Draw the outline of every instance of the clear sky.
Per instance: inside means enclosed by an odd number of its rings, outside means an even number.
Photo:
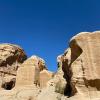
[[[92,31],[99,30],[100,28],[100,0],[0,0],[0,43],[11,43],[20,45],[25,51],[29,58],[32,55],[37,55],[41,57],[45,60],[49,70],[54,71],[56,71],[57,67],[56,58],[60,53],[61,55],[68,46],[68,43],[71,37],[79,32],[84,31]]]

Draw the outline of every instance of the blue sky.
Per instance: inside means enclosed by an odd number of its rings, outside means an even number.
[[[79,32],[84,31],[92,31],[99,30],[100,28],[100,0],[0,0],[0,43],[11,43],[20,45],[25,51],[29,58],[32,55],[37,55],[41,57],[45,60],[49,70],[54,71],[56,71],[57,67],[56,58],[60,53],[61,55],[68,46],[68,43],[71,37]]]

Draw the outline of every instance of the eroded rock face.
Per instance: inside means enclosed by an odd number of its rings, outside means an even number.
[[[17,64],[15,62],[17,61],[19,63],[23,63],[24,59],[25,61],[27,57],[25,53],[22,48],[16,45],[10,44],[0,44],[0,67],[4,66],[2,67],[12,66],[13,64]],[[18,68],[13,68],[15,70]]]
[[[84,32],[80,33],[71,39],[69,46],[69,48],[65,51],[63,55],[58,56],[58,65],[59,67],[57,72],[53,78],[47,83],[49,84],[47,88],[40,93],[38,100],[42,100],[40,98],[44,97],[43,96],[43,94],[48,95],[49,98],[47,98],[47,96],[44,96],[45,100],[47,99],[50,100],[49,94],[50,95],[48,91],[50,91],[51,94],[52,92],[52,98],[55,100],[99,100],[100,98],[100,67],[99,69],[100,64],[99,59],[100,61],[100,32],[98,31],[99,32],[94,32],[92,33],[88,32]],[[63,80],[65,79],[66,81]]]
[[[65,52],[64,57],[62,58],[64,58],[62,67],[65,75],[66,77],[67,82],[68,82],[71,89],[70,94],[69,96],[74,100],[79,99],[81,96],[81,100],[99,100],[100,98],[100,67],[100,61],[99,63],[100,57],[100,33],[99,31],[97,32],[90,33],[88,32],[83,32],[77,35],[71,39],[70,44],[70,51]],[[67,53],[70,53],[70,56],[69,58],[67,57],[69,54]],[[68,88],[67,91],[68,93]],[[72,96],[74,97],[71,97]]]
[[[15,79],[17,70],[20,66],[26,59],[27,57],[23,49],[20,47],[16,45],[10,44],[0,44],[0,87],[6,89],[11,89],[7,87],[9,86],[7,85],[12,84],[11,88],[13,88],[15,83],[16,82],[11,80],[14,79]]]
[[[59,70],[55,73],[53,75],[52,79],[49,80],[47,84],[47,87],[43,88],[39,95],[37,96],[37,100],[41,100],[43,97],[43,100],[61,100],[61,99],[65,94],[66,85],[67,83],[65,78],[64,77],[64,72],[62,70],[62,62],[63,58],[61,54],[60,56],[57,57],[58,69]]]
[[[27,85],[33,85],[35,80],[35,76],[36,72],[35,71],[35,67],[33,66],[23,66],[25,67],[20,67],[17,72],[16,83],[15,87]],[[38,74],[37,73],[37,75],[38,75]]]
[[[40,72],[44,69],[46,69],[45,61],[41,58],[37,56],[33,56],[29,58],[21,65],[22,66],[18,69],[17,73],[16,84],[16,86],[31,85],[35,84],[36,85],[40,86],[41,82],[40,84]]]
[[[42,69],[47,69],[46,66],[45,61],[41,58],[35,55],[32,56],[25,61],[23,65],[23,66],[26,65],[26,66],[30,65],[31,66],[32,65],[39,68],[40,71],[44,70]]]
[[[16,76],[9,76],[5,77],[5,84],[1,85],[9,89],[9,86],[10,88],[12,83],[12,87],[13,87],[15,83],[15,87],[11,90],[9,90],[9,92],[6,90],[1,90],[0,93],[0,100],[47,100],[100,100],[100,61],[99,63],[100,57],[100,33],[99,31],[97,32],[91,32],[93,33],[88,32],[84,32],[80,33],[73,37],[70,41],[69,48],[61,55],[57,57],[58,69],[56,73],[51,73],[53,72],[48,71],[45,65],[45,61],[39,57],[35,56],[33,56],[27,59],[18,69],[17,74],[17,79]],[[16,78],[16,82],[15,80]]]
[[[44,69],[44,70],[40,72],[40,87],[42,88],[47,87],[47,82],[51,79],[53,78],[53,73],[49,71]]]
[[[43,70],[47,70],[46,68],[45,61],[41,58],[37,56],[33,56],[29,58],[25,61],[23,62],[25,63],[21,64],[22,65],[18,68],[17,73],[15,84],[15,87],[9,91],[5,90],[7,91],[1,90],[0,96],[0,99],[5,100],[36,100],[37,95],[39,94],[41,90],[40,89],[40,72]],[[5,84],[7,83],[3,84],[7,87],[8,85]],[[11,82],[14,80],[10,81]]]

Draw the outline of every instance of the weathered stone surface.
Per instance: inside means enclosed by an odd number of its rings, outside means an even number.
[[[49,87],[47,88],[52,88],[53,92],[63,94],[65,94],[65,90],[66,86],[67,83],[65,78],[64,77],[64,72],[62,70],[62,66],[63,56],[61,55],[57,57],[58,69],[56,73],[55,73],[53,78],[49,81],[47,86]]]
[[[18,87],[8,91],[6,90],[1,90],[0,93],[0,100],[38,100],[36,98],[38,97],[36,96],[40,94],[40,89],[34,86],[35,85],[31,85],[29,86]]]
[[[16,83],[15,87],[27,85],[33,85],[35,80],[35,75],[36,77],[35,73],[36,75],[35,68],[34,66],[23,66],[25,67],[20,67],[17,72]],[[37,73],[37,75],[38,75],[38,74]]]
[[[12,85],[16,84],[14,88],[11,90],[1,90],[0,93],[0,100],[100,100],[100,61],[99,63],[100,57],[100,32],[98,31],[96,32],[91,32],[93,33],[88,32],[84,32],[80,33],[73,37],[70,41],[69,48],[61,55],[57,57],[58,67],[58,68],[57,72],[53,74],[54,73],[49,72],[46,68],[44,60],[36,56],[33,56],[28,59],[18,68],[16,82],[15,79],[16,76],[8,76],[6,73],[5,76],[4,82],[3,86],[8,88],[12,83]]]
[[[24,59],[25,61],[26,59],[27,58],[25,53],[22,48],[16,45],[10,44],[0,44],[0,67],[2,67],[2,66],[7,68],[8,66],[7,72],[11,67],[12,70],[16,70],[17,68],[17,66],[12,66],[16,64],[16,62],[21,63],[23,63]]]
[[[18,69],[16,81],[16,86],[20,86],[21,84],[21,86],[26,85],[34,85],[32,84],[40,85],[40,71],[43,71],[41,70],[46,69],[45,65],[45,61],[41,58],[37,56],[33,56],[29,58],[21,65],[22,66]]]
[[[16,80],[16,76],[9,75],[5,77],[4,76],[1,87],[7,90],[12,90],[10,89],[14,88]]]
[[[48,83],[48,87],[40,93],[39,98],[39,100],[41,100],[42,96],[45,100],[47,99],[50,100],[50,97],[55,100],[100,100],[100,72],[99,68],[100,64],[99,62],[100,58],[100,51],[99,53],[100,47],[100,33],[99,31],[97,32],[90,33],[88,32],[84,32],[80,33],[71,39],[69,47],[65,52],[63,55],[58,56],[58,64],[59,68],[57,72],[53,78]],[[64,82],[64,77],[67,80],[65,81]],[[51,95],[52,94],[52,96],[47,96],[47,95]],[[62,79],[62,81],[58,81]],[[61,94],[63,95],[59,95],[59,93]],[[63,89],[63,93],[62,91]],[[49,94],[50,92],[51,94]],[[45,95],[43,95],[44,93]],[[58,78],[59,77],[61,78]],[[62,83],[63,82],[65,83]]]
[[[53,75],[53,73],[49,71],[44,69],[44,70],[40,72],[40,87],[43,88],[47,86],[47,82],[51,79],[52,79]]]
[[[63,71],[62,70],[62,59],[63,61],[62,57],[63,58],[61,54],[57,59],[58,65],[58,71],[54,74],[53,75],[52,79],[49,80],[47,84],[47,87],[43,88],[40,94],[38,95],[37,100],[42,100],[43,97],[43,100],[62,100],[60,99],[64,96],[65,92],[66,84],[67,84],[66,80],[63,75],[64,75]]]
[[[81,100],[99,100],[100,98],[100,67],[100,61],[99,63],[100,57],[100,33],[99,31],[97,32],[90,33],[88,32],[83,32],[77,35],[71,39],[70,44],[70,51],[65,52],[64,56],[63,65],[62,65],[66,78],[66,79],[69,84],[68,84],[70,87],[70,94],[69,96],[71,97],[70,100],[76,100],[80,98],[81,96]],[[68,58],[67,56],[70,54],[70,55]],[[73,96],[73,97],[70,96],[74,95]]]
[[[9,94],[7,90],[6,91],[2,90],[0,94],[0,99],[5,100],[36,100],[37,95],[39,94],[41,90],[39,89],[40,81],[40,72],[44,69],[46,69],[44,60],[36,56],[33,56],[29,58],[18,68],[17,73],[16,79],[15,86],[12,90],[9,91]]]
[[[20,67],[21,63],[23,63],[24,59],[25,61],[27,57],[23,49],[20,47],[16,45],[10,44],[0,44],[0,87],[2,88],[3,86],[3,88],[7,89],[7,82],[9,85],[11,81],[12,83],[12,79],[15,78],[18,67]],[[6,84],[6,88],[5,86]]]
[[[39,68],[40,71],[44,70],[42,69],[47,69],[45,63],[45,61],[41,58],[35,55],[32,56],[25,61],[24,64],[24,65],[31,66],[32,65]]]
[[[43,88],[39,95],[37,96],[36,100],[61,100],[62,94],[55,92],[53,88],[51,87],[46,87],[48,88]]]

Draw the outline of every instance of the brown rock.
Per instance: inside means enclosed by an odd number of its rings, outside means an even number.
[[[51,100],[49,99],[58,100],[100,100],[100,72],[99,68],[100,64],[99,62],[100,58],[99,48],[100,50],[100,33],[99,31],[97,32],[90,33],[88,32],[84,32],[80,33],[71,39],[70,43],[70,47],[67,49],[63,55],[58,56],[58,66],[59,68],[57,72],[53,78],[48,83],[48,87],[42,91],[38,97],[38,100],[42,100],[40,99],[43,98],[43,100]],[[64,81],[64,79],[65,77],[66,81]]]
[[[10,69],[16,70],[16,68],[17,70],[16,65],[15,68],[13,68],[15,66],[12,66],[13,65],[17,64],[16,63],[16,62],[21,63],[23,63],[24,59],[25,61],[26,59],[27,58],[25,53],[22,48],[16,45],[10,44],[0,44],[0,66],[3,67],[1,66],[5,67],[9,66],[8,67],[10,66],[11,68],[11,66],[13,67]]]
[[[0,93],[0,100],[47,100],[100,100],[100,67],[99,69],[100,64],[99,59],[100,61],[100,32],[98,31],[96,32],[91,33],[89,32],[84,32],[80,33],[72,38],[70,42],[69,47],[63,54],[57,57],[58,67],[58,68],[57,72],[53,74],[54,73],[49,72],[46,68],[44,60],[36,56],[33,56],[25,61],[18,69],[16,83],[15,88],[12,88],[14,89],[8,91],[6,90],[1,90]],[[3,77],[4,81],[5,80],[3,85],[8,88],[8,84],[10,87],[11,83],[13,87],[15,80],[15,78],[14,77],[5,74],[6,77],[5,78]],[[40,84],[40,88],[39,86]]]
[[[10,44],[0,44],[0,86],[6,89],[8,89],[7,86],[7,82],[9,85],[10,81],[10,79],[12,83],[12,79],[15,78],[18,67],[22,64],[20,63],[24,63],[22,62],[27,58],[25,53],[24,52],[22,48],[16,45]],[[5,86],[6,83],[6,88]]]
[[[55,74],[54,72],[52,79],[50,79],[47,83],[46,87],[42,89],[42,92],[38,95],[37,100],[42,100],[43,97],[43,100],[61,100],[62,96],[64,96],[65,92],[64,94],[66,86],[67,83],[66,80],[63,76],[64,74],[62,70],[62,62],[63,58],[61,54],[60,56],[57,57],[58,66],[58,70]]]
[[[66,77],[67,83],[68,81],[66,93],[70,95],[69,96],[75,95],[72,98],[71,96],[71,100],[75,100],[80,98],[81,96],[81,100],[99,100],[100,98],[100,67],[99,69],[100,64],[99,59],[100,61],[100,33],[99,31],[97,32],[90,33],[86,32],[85,33],[83,32],[81,33],[72,38],[70,44],[70,52],[71,51],[69,59],[67,56],[69,52],[65,52],[64,56],[63,65],[63,69]],[[70,94],[69,92],[70,90]]]

